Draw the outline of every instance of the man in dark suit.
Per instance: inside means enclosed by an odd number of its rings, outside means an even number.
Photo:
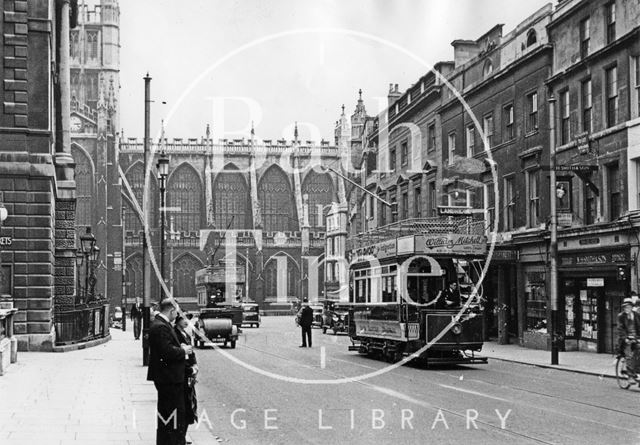
[[[298,324],[299,324],[301,328],[302,338],[302,343],[299,347],[307,347],[307,338],[308,340],[308,347],[312,346],[311,328],[313,321],[313,309],[309,307],[308,300],[304,299],[300,310],[297,315]]]
[[[187,358],[193,351],[191,345],[181,344],[172,325],[178,313],[178,306],[174,299],[166,298],[159,303],[159,312],[151,323],[149,331],[149,365],[147,379],[153,381],[158,392],[157,415],[157,430],[156,445],[185,445],[185,416],[184,383],[185,379],[185,363]]]

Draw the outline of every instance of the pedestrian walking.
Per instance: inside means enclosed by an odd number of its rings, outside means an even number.
[[[149,329],[149,363],[147,379],[153,381],[158,393],[156,445],[185,445],[185,416],[186,412],[184,394],[185,368],[188,357],[193,351],[192,346],[180,342],[172,325],[178,314],[178,306],[174,299],[168,298],[161,301],[158,308],[159,312],[153,320]]]
[[[184,398],[185,404],[185,419],[183,435],[185,436],[185,443],[191,443],[186,441],[186,433],[189,425],[194,423],[198,420],[197,407],[197,400],[195,388],[196,378],[198,371],[196,356],[193,350],[188,356],[185,365]],[[193,341],[188,332],[189,323],[188,319],[182,316],[177,316],[175,323],[175,328],[176,334],[181,344],[193,345]]]
[[[138,300],[136,298],[136,302],[131,306],[130,313],[130,317],[133,323],[133,327],[134,337],[136,341],[140,338],[142,318],[143,318],[143,313],[142,308]]]
[[[297,322],[301,328],[302,339],[302,343],[299,347],[312,347],[312,341],[311,328],[313,321],[313,309],[309,306],[307,298],[305,298],[302,303],[302,306],[298,313],[296,317]]]

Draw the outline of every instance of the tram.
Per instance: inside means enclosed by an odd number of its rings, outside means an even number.
[[[349,334],[352,344],[350,350],[395,362],[409,355],[428,364],[487,363],[487,358],[476,355],[483,347],[483,320],[481,274],[487,251],[484,222],[467,217],[438,217],[403,220],[348,239],[350,318]]]
[[[245,270],[241,266],[223,261],[219,261],[217,265],[211,265],[207,267],[196,271],[195,276],[195,284],[198,301],[198,305],[201,309],[215,304],[228,303],[235,303],[242,300],[242,294],[245,288]]]

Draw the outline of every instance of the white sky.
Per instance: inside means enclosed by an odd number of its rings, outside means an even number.
[[[206,124],[211,122],[213,138],[239,138],[248,135],[250,121],[255,119],[256,137],[265,139],[292,138],[293,121],[308,122],[319,129],[318,136],[301,126],[300,139],[333,139],[333,128],[344,102],[348,116],[354,111],[358,89],[362,88],[367,112],[372,115],[380,111],[379,98],[386,98],[389,83],[398,83],[402,92],[429,70],[424,65],[382,42],[387,41],[416,55],[430,64],[454,58],[450,41],[457,39],[476,39],[497,23],[504,23],[503,34],[510,32],[517,24],[550,1],[543,0],[201,0],[120,0],[121,16],[121,126],[126,137],[142,137],[144,118],[144,75],[148,71],[151,77],[152,112],[151,125],[152,137],[158,136],[161,118],[166,118],[166,137],[204,137]],[[213,70],[209,70],[225,56],[247,44],[282,32],[305,29],[310,31],[274,38],[237,53]],[[217,112],[213,110],[223,96],[247,98],[255,104],[252,112],[244,102],[227,100]],[[317,31],[320,27],[345,30],[344,34]],[[355,33],[368,34],[381,41],[359,37]]]

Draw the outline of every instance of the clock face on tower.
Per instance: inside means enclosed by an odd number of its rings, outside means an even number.
[[[76,116],[72,116],[70,120],[70,128],[71,132],[77,133],[81,132],[82,128],[82,122],[80,118]]]

